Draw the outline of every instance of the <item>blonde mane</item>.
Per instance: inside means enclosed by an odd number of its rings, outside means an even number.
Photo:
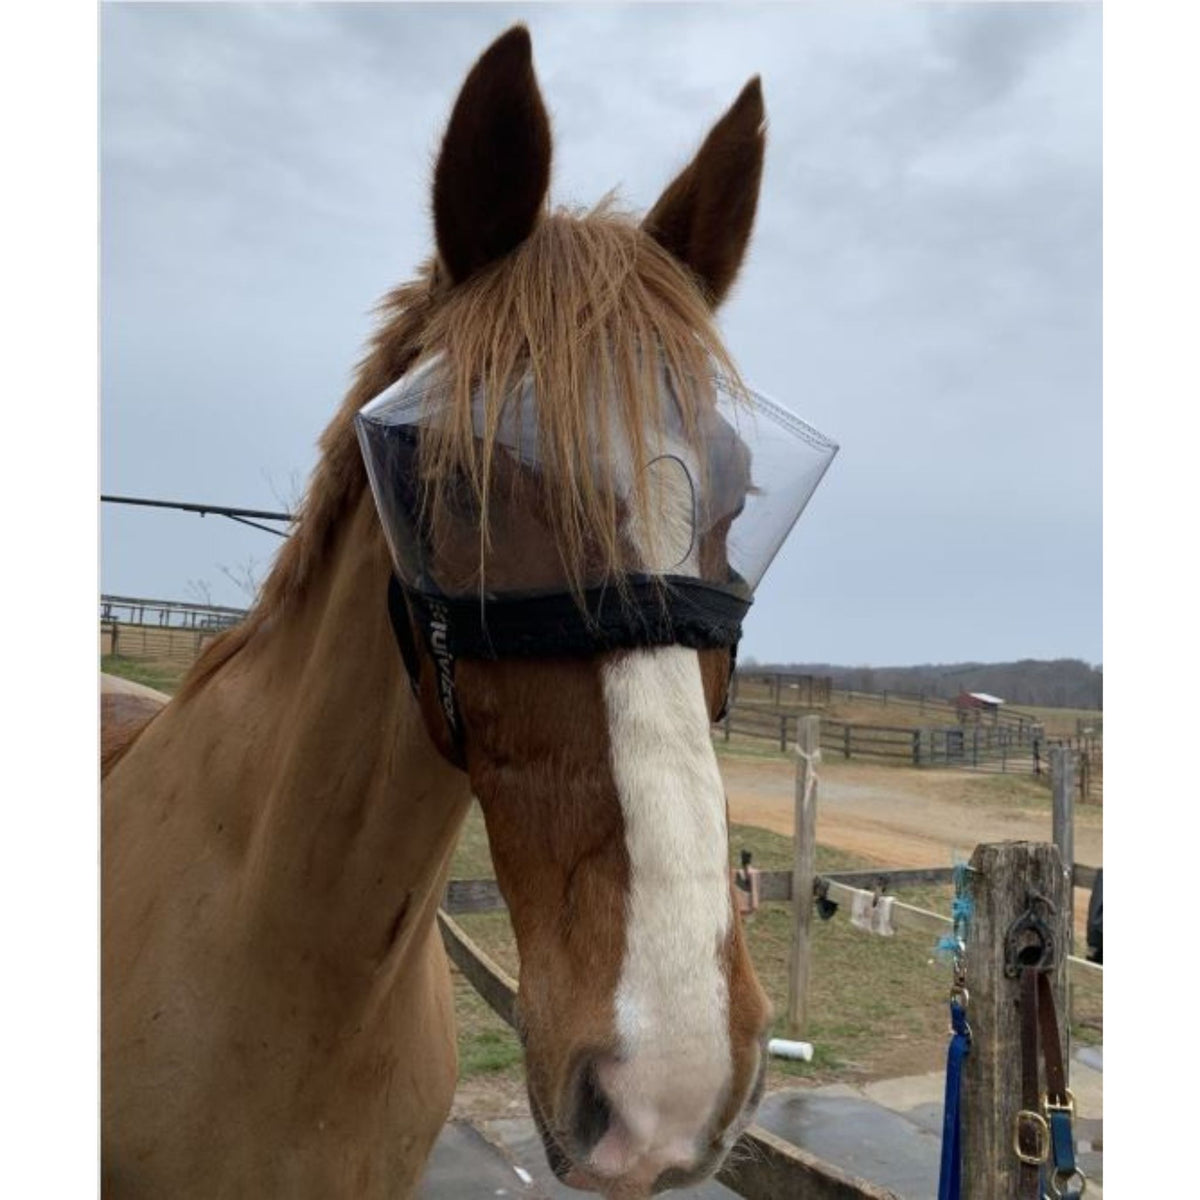
[[[339,524],[359,499],[367,483],[352,418],[365,403],[396,381],[420,356],[445,355],[449,402],[447,419],[429,425],[422,441],[422,470],[433,520],[437,521],[449,481],[469,483],[480,505],[480,526],[486,531],[489,485],[500,423],[516,384],[529,374],[537,396],[538,453],[546,489],[547,515],[568,580],[575,588],[583,578],[585,557],[615,579],[621,576],[620,518],[613,490],[595,469],[615,444],[627,446],[634,462],[645,461],[645,449],[665,433],[661,385],[666,370],[686,438],[695,445],[700,414],[712,401],[711,379],[714,367],[737,387],[739,377],[721,342],[702,291],[677,260],[607,199],[589,213],[562,210],[546,213],[516,250],[456,287],[446,288],[436,261],[425,264],[416,280],[393,291],[379,306],[383,322],[341,408],[320,439],[321,456],[293,529],[246,620],[212,645],[190,672],[180,695],[191,694],[259,630],[304,597],[324,563]],[[626,500],[644,519],[649,507],[645,475],[635,472]],[[480,388],[489,399],[482,438],[473,419],[474,397]],[[597,404],[596,396],[612,396],[615,404]]]

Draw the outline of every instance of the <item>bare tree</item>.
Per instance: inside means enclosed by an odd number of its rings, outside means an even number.
[[[252,604],[258,595],[261,584],[261,566],[257,559],[248,558],[242,563],[229,566],[220,563],[218,568],[238,589]]]
[[[213,602],[210,584],[205,580],[189,579],[186,585],[185,592],[188,598],[206,606],[212,606]]]
[[[280,484],[264,471],[264,477],[270,489],[278,504],[286,511],[294,515],[298,512],[304,493],[304,480],[300,470],[293,468],[288,473],[286,483]]]

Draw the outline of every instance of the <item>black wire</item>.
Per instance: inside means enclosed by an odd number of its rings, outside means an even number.
[[[215,514],[225,516],[232,520],[275,535],[280,537],[286,539],[291,535],[288,532],[272,528],[233,514],[233,513]]]
[[[290,533],[261,524],[247,518],[291,522],[295,519],[292,514],[237,508],[226,506],[167,501],[132,497],[101,495],[101,502],[170,509],[196,513],[202,517],[211,514],[224,517],[286,539]]]
[[[202,504],[110,495],[100,495],[101,502],[174,509],[194,512],[204,515],[208,513],[226,516],[240,516],[286,522],[294,520],[293,514],[207,504]]]

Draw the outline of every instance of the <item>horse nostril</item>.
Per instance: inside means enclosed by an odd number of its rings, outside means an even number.
[[[595,1061],[588,1061],[579,1072],[575,1106],[571,1123],[571,1130],[581,1153],[586,1156],[598,1143],[608,1130],[612,1119],[611,1105],[601,1089],[597,1078]]]

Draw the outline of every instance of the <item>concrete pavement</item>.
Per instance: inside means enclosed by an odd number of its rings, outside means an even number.
[[[895,1191],[906,1200],[929,1200],[937,1194],[944,1074],[940,1072],[857,1085],[836,1084],[817,1088],[795,1088],[770,1093],[764,1100],[757,1119],[759,1125],[855,1175]],[[582,1194],[559,1184],[548,1167],[532,1120],[525,1115],[470,1123],[452,1120],[442,1132],[418,1194],[423,1200],[468,1200],[480,1197],[530,1197],[539,1200],[577,1200]],[[1102,1048],[1082,1047],[1072,1054],[1071,1085],[1077,1104],[1076,1130],[1078,1162],[1089,1178],[1088,1196],[1102,1198]],[[699,1200],[724,1200],[736,1194],[712,1180],[702,1186],[670,1193]]]

